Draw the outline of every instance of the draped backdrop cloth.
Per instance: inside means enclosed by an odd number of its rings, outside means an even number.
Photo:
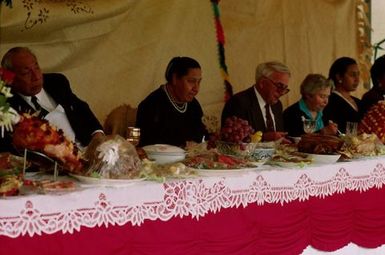
[[[0,51],[1,55],[12,46],[29,46],[36,54],[44,72],[62,72],[68,77],[76,94],[88,102],[101,122],[111,110],[121,104],[126,103],[135,107],[147,95],[165,81],[164,72],[168,61],[175,56],[191,56],[200,62],[203,72],[203,78],[198,98],[206,114],[220,116],[223,105],[224,88],[219,61],[213,9],[209,0],[186,1],[172,0],[155,1],[151,0],[112,0],[108,1],[96,0],[30,0],[26,1],[13,1],[13,8],[0,6]],[[221,18],[226,40],[226,58],[230,80],[236,93],[254,83],[255,66],[263,61],[278,60],[287,64],[293,73],[290,83],[291,92],[282,99],[285,107],[299,99],[299,84],[309,72],[321,73],[326,75],[329,67],[335,58],[342,56],[357,58],[357,31],[356,10],[358,1],[344,0],[323,0],[315,1],[287,0],[251,1],[228,1],[224,0],[219,2]],[[362,85],[357,93],[360,97],[364,90]]]

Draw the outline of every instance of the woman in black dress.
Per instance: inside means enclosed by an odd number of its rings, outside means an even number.
[[[137,114],[136,124],[141,130],[140,146],[152,144],[168,144],[185,147],[187,141],[201,142],[203,137],[208,135],[202,120],[203,112],[201,107],[195,96],[198,94],[202,77],[201,67],[197,61],[188,57],[174,57],[169,63],[166,69],[165,76],[167,82],[154,91],[149,95],[139,104]]]
[[[351,95],[351,93],[355,91],[359,85],[360,78],[360,74],[357,63],[354,59],[347,57],[341,57],[333,63],[329,71],[329,79],[333,80],[335,87],[335,89],[329,98],[328,104],[324,110],[324,118],[332,121],[337,124],[339,130],[345,133],[346,131],[346,122],[360,122],[362,115],[362,109],[361,100]]]

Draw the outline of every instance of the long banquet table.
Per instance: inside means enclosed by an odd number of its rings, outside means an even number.
[[[381,157],[373,159],[294,169],[264,166],[257,170],[233,172],[225,176],[214,176],[175,180],[159,183],[146,181],[130,183],[115,187],[86,187],[74,192],[62,194],[30,195],[0,199],[0,254],[202,254],[301,254],[304,250],[309,248],[320,251],[334,251],[348,245],[364,248],[370,253],[385,243],[385,158]]]

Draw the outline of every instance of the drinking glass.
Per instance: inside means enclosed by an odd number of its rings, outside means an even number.
[[[308,119],[304,119],[303,122],[303,126],[305,133],[309,134],[315,132],[316,126],[316,121]]]
[[[346,125],[346,135],[356,136],[357,134],[357,127],[358,123],[356,122],[347,122]]]
[[[127,130],[127,135],[126,139],[135,146],[137,146],[139,144],[140,138],[140,128],[132,127],[128,127]]]

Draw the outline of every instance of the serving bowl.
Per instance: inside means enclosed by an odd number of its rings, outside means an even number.
[[[146,153],[149,159],[151,160],[155,160],[156,163],[160,164],[173,163],[184,160],[186,155],[186,151],[181,148],[176,146],[164,144],[155,144],[153,145],[148,145],[143,147],[143,149]]]
[[[239,143],[239,144],[222,141],[217,141],[216,143],[217,149],[220,153],[244,158],[251,160],[258,161],[267,160],[271,158],[275,152],[275,148],[270,145],[262,143]]]

